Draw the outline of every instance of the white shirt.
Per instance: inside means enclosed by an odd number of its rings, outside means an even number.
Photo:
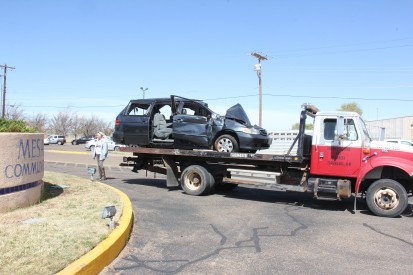
[[[99,140],[97,140],[95,150],[95,154],[101,155],[99,154],[101,154],[101,150],[103,139]]]

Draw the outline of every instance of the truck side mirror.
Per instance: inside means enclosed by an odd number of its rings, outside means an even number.
[[[345,130],[345,120],[343,116],[339,116],[337,119],[336,130],[335,140],[338,141],[343,140],[347,140],[347,136]]]

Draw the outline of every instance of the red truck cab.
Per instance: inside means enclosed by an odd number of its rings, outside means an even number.
[[[312,176],[337,178],[351,180],[352,192],[356,194],[365,194],[368,206],[377,216],[397,216],[406,209],[408,202],[407,193],[412,191],[413,185],[413,147],[381,141],[373,141],[370,137],[364,122],[357,113],[349,112],[318,112],[314,119],[314,133],[312,140],[310,172]]]

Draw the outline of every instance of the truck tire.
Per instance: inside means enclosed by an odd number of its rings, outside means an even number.
[[[369,187],[367,191],[366,198],[367,205],[371,212],[378,216],[387,217],[396,217],[400,215],[407,208],[408,202],[408,198],[407,193],[405,189],[401,184],[396,181],[389,179],[381,179],[372,183]]]
[[[206,194],[211,190],[215,183],[213,176],[203,167],[199,165],[192,165],[186,168],[185,168],[182,174],[180,179],[182,188],[187,194],[192,195],[197,195],[195,196]]]
[[[238,152],[239,150],[239,146],[237,141],[233,136],[225,134],[226,135],[222,135],[217,138],[214,144],[214,149],[219,152]]]

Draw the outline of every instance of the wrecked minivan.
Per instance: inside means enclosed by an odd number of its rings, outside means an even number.
[[[131,100],[127,106],[120,112],[116,119],[113,141],[128,145],[137,145],[143,147],[186,149],[213,149],[220,152],[253,152],[270,147],[272,139],[268,135],[265,129],[251,124],[244,110],[239,103],[228,109],[225,116],[219,115],[210,110],[205,102],[198,100],[193,100],[177,96],[172,96],[168,98],[162,98]]]

